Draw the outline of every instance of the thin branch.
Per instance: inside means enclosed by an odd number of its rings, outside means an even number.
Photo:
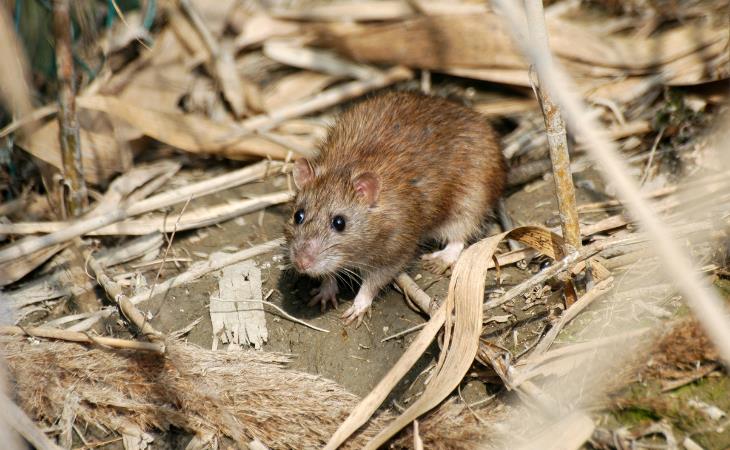
[[[322,328],[316,326],[292,316],[284,311],[284,310],[275,304],[271,302],[263,300],[231,300],[230,303],[248,303],[261,304],[269,306],[275,309],[279,313],[286,319],[317,331],[328,333],[330,332],[329,330]]]
[[[568,255],[578,250],[581,246],[580,230],[576,205],[575,190],[571,174],[566,129],[559,107],[553,101],[549,90],[544,88],[544,81],[538,77],[539,85],[536,89],[543,113],[551,162],[552,166],[557,201],[561,223],[562,235],[564,239],[564,254]],[[529,27],[531,46],[537,51],[549,57],[550,53],[544,16],[542,0],[526,0],[526,11]],[[576,301],[576,295],[571,282],[565,289],[566,294],[567,306]]]
[[[0,326],[0,334],[11,335],[26,335],[36,337],[61,340],[89,344],[96,344],[108,347],[123,349],[127,349],[149,351],[162,354],[165,346],[159,343],[144,342],[99,336],[92,336],[87,333],[47,327],[35,327],[27,328],[16,326]]]
[[[73,61],[71,46],[71,24],[69,16],[69,0],[53,0],[53,27],[54,31],[57,72],[59,87],[58,97],[59,101],[59,112],[58,116],[63,173],[66,186],[66,204],[69,215],[73,217],[80,216],[88,206],[87,190],[84,177],[81,154],[79,128],[79,123],[76,110],[76,94]]]

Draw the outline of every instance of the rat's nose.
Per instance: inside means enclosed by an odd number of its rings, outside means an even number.
[[[307,270],[313,265],[314,259],[311,255],[305,252],[301,252],[295,259],[296,264],[300,270]]]
[[[296,252],[294,259],[296,265],[300,271],[305,271],[311,268],[314,264],[316,260],[316,256],[317,252],[316,244],[310,240],[303,244]]]

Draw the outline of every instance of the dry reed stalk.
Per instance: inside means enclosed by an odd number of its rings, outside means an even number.
[[[164,353],[164,345],[157,343],[144,342],[100,336],[93,336],[86,333],[72,331],[48,327],[36,327],[0,326],[0,334],[7,335],[22,335],[73,342],[89,344],[96,344],[105,347],[133,350],[147,351],[162,354]]]
[[[88,206],[87,190],[84,175],[81,158],[79,123],[76,108],[76,93],[71,45],[71,24],[69,16],[70,5],[68,0],[53,0],[53,28],[55,40],[55,49],[57,69],[59,109],[58,115],[63,172],[66,188],[65,197],[68,216],[75,217],[80,216]]]
[[[610,290],[613,286],[613,278],[610,277],[597,284],[582,296],[572,307],[567,309],[556,324],[552,326],[549,332],[540,340],[529,358],[538,357],[547,351],[564,327],[569,322],[592,303]]]
[[[177,227],[169,221],[169,217],[165,214],[114,223],[84,234],[89,235],[112,235],[116,236],[127,235],[144,235],[156,232],[171,233],[174,228],[181,231],[205,227],[219,223],[245,214],[290,201],[293,197],[292,193],[287,191],[280,191],[222,204],[208,206],[186,212]],[[0,224],[0,233],[17,234],[52,233],[63,229],[68,226],[67,222],[21,222],[8,224]]]
[[[730,365],[730,323],[726,307],[718,294],[702,281],[685,254],[674,242],[673,233],[659,218],[652,207],[643,198],[635,181],[630,178],[626,165],[621,159],[613,142],[606,138],[601,126],[593,116],[589,114],[577,95],[572,83],[568,77],[547,55],[538,52],[523,40],[526,31],[519,12],[513,4],[504,0],[494,0],[503,12],[505,19],[509,21],[509,27],[524,52],[535,65],[541,79],[556,101],[563,109],[569,125],[588,142],[587,149],[598,164],[606,177],[610,178],[619,195],[644,231],[665,267],[668,276],[674,281],[692,310],[716,346],[725,365]]]
[[[181,188],[165,192],[122,208],[111,211],[100,217],[92,217],[68,223],[67,227],[44,236],[25,238],[0,250],[0,263],[10,261],[58,243],[65,242],[108,225],[118,222],[132,216],[141,214],[186,201],[190,198],[196,198],[263,178],[278,168],[283,167],[279,162],[263,161],[215,178],[188,185]]]
[[[3,44],[0,48],[0,61],[3,61],[3,68],[0,72],[0,102],[6,106],[6,110],[12,113],[17,118],[0,133],[0,138],[6,137],[5,131],[13,124],[16,130],[29,122],[22,120],[34,111],[28,82],[29,74],[27,61],[21,44],[16,33],[12,17],[7,8],[10,4],[3,4],[0,8],[0,40]]]
[[[582,248],[578,251],[559,260],[549,267],[545,269],[512,288],[499,298],[485,302],[483,307],[485,312],[490,309],[497,307],[513,299],[564,271],[568,270],[572,266],[591,257],[599,252],[609,248],[641,242],[644,238],[634,235],[627,236],[619,236],[598,241]]]
[[[538,98],[543,114],[555,186],[555,190],[561,224],[562,235],[564,239],[564,255],[576,252],[581,246],[580,228],[576,206],[575,190],[572,178],[565,125],[559,107],[553,102],[549,90],[543,88],[543,84],[538,75],[539,84],[536,88]],[[531,45],[537,51],[550,55],[547,33],[543,9],[542,0],[526,0],[526,12],[528,21]],[[578,298],[570,281],[565,289],[566,299],[566,306],[571,306]]]
[[[156,339],[162,339],[164,335],[151,326],[145,315],[134,306],[126,295],[122,291],[121,287],[108,276],[104,271],[100,263],[89,253],[86,257],[87,263],[97,282],[104,290],[109,298],[118,306],[123,315],[139,329],[144,334],[149,338]]]
[[[437,307],[438,307],[427,293],[423,291],[411,277],[405,273],[401,273],[395,280],[397,284],[403,292],[405,297],[414,303],[423,312],[429,315],[433,314]]]

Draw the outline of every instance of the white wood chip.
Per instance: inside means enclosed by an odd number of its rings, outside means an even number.
[[[219,298],[211,297],[210,310],[214,339],[219,339],[223,343],[228,343],[232,345],[253,345],[256,349],[260,349],[263,343],[267,341],[268,337],[263,303],[255,303],[262,301],[261,270],[255,266],[253,261],[248,260],[231,266],[225,267],[219,280]]]

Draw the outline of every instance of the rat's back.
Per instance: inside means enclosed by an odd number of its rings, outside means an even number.
[[[368,171],[376,173],[382,181],[382,197],[384,202],[402,203],[416,214],[430,237],[448,239],[440,228],[452,215],[464,213],[484,217],[494,205],[504,189],[507,169],[496,136],[485,118],[473,110],[445,99],[407,92],[389,92],[363,101],[343,113],[332,128],[322,147],[319,164],[323,167],[336,168],[353,175]],[[469,237],[478,231],[478,225],[474,225]]]

